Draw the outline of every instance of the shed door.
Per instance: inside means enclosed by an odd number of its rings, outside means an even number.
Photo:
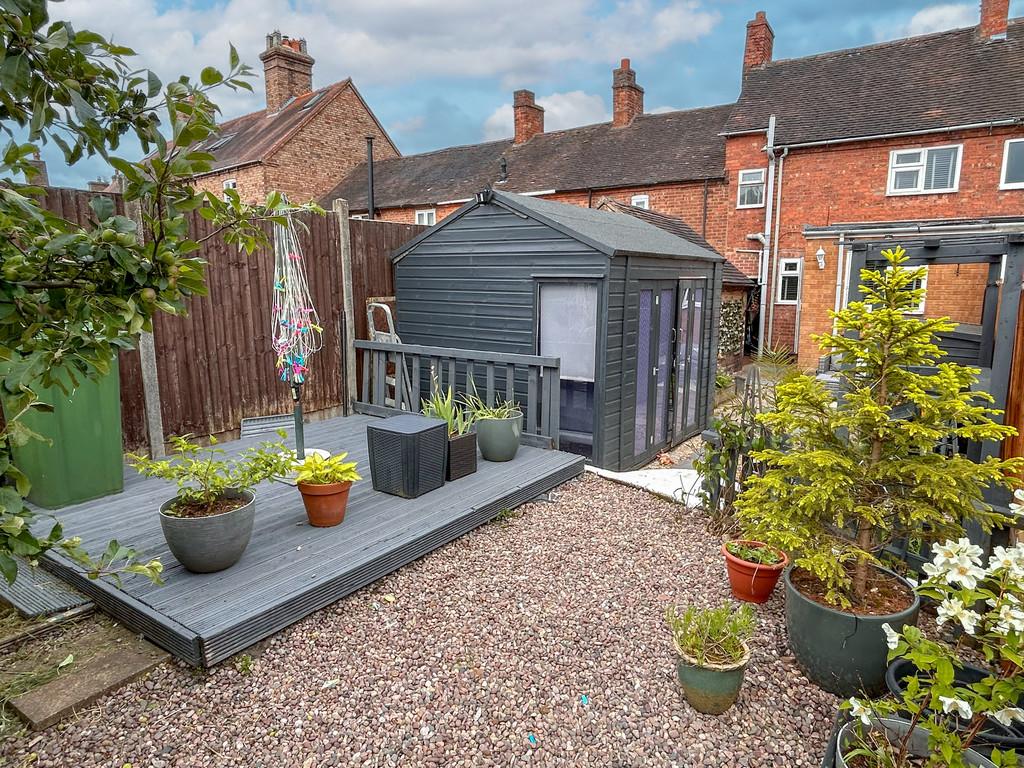
[[[671,281],[652,281],[642,280],[640,284],[639,298],[634,439],[633,454],[638,459],[652,457],[670,443],[670,411],[672,371],[672,341],[676,310],[676,284]]]
[[[686,439],[700,431],[704,422],[702,405],[706,394],[707,372],[703,363],[705,355],[703,326],[707,291],[705,279],[685,279],[678,282],[678,306],[676,326],[673,428],[675,442]]]

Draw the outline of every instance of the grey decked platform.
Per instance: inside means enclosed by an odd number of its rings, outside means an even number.
[[[350,452],[366,479],[353,486],[344,523],[335,528],[317,529],[308,525],[298,490],[279,483],[266,483],[257,489],[257,516],[251,544],[237,565],[220,573],[200,575],[186,572],[168,551],[161,533],[157,511],[160,504],[175,493],[172,486],[158,479],[143,479],[128,469],[123,493],[60,510],[66,532],[81,536],[89,551],[100,551],[112,537],[140,551],[145,558],[158,557],[164,565],[164,586],[154,586],[141,577],[127,577],[119,587],[108,580],[90,581],[75,564],[53,552],[44,558],[45,567],[88,595],[103,610],[177,656],[199,666],[210,666],[479,526],[505,510],[513,508],[581,473],[584,461],[579,456],[524,446],[512,463],[479,462],[479,472],[411,501],[375,492],[370,485],[365,431],[375,417],[351,416],[307,425],[306,447]],[[223,446],[233,452],[267,439],[256,435]]]

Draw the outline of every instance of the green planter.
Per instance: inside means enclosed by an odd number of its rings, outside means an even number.
[[[118,361],[114,357],[109,374],[97,380],[88,379],[78,374],[79,386],[72,391],[70,379],[65,377],[68,395],[57,386],[36,389],[39,400],[53,406],[53,412],[28,412],[19,419],[28,428],[43,436],[47,441],[33,440],[13,449],[14,462],[28,477],[32,486],[28,499],[42,508],[53,509],[119,492],[123,489],[124,474]],[[10,418],[9,403],[4,401],[4,416]]]
[[[739,694],[751,653],[747,647],[744,658],[737,664],[725,666],[700,666],[691,658],[681,655],[677,663],[677,678],[684,697],[693,708],[705,714],[722,714],[734,704]]]
[[[514,458],[519,448],[523,417],[520,413],[515,416],[504,419],[498,419],[484,418],[477,421],[475,425],[480,453],[485,460],[493,462],[507,462]]]
[[[899,613],[878,616],[860,615],[827,607],[801,594],[793,585],[791,579],[792,567],[784,573],[786,593],[786,621],[790,647],[802,671],[814,683],[825,690],[842,697],[867,694],[871,699],[886,691],[885,675],[888,665],[888,648],[882,624],[888,623],[897,633],[906,625],[916,625],[920,604],[919,598],[915,595],[912,605]],[[877,568],[886,573],[910,586],[904,579],[888,569]]]

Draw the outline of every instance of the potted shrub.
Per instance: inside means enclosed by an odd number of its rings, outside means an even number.
[[[785,572],[787,624],[791,648],[806,676],[825,689],[846,697],[862,689],[873,695],[882,692],[887,661],[884,623],[896,629],[916,623],[919,601],[907,581],[879,565],[878,555],[890,542],[906,536],[931,540],[961,535],[965,521],[972,517],[985,530],[1008,520],[984,502],[983,491],[992,485],[1012,486],[1011,474],[1024,468],[1022,460],[990,457],[976,464],[961,454],[948,456],[934,450],[939,443],[964,439],[1001,441],[1016,431],[993,421],[989,395],[974,390],[979,370],[942,361],[936,335],[956,327],[947,319],[922,318],[907,314],[920,304],[924,290],[912,287],[924,270],[904,268],[905,252],[900,247],[883,252],[888,267],[861,271],[863,299],[834,314],[835,332],[817,337],[824,354],[838,356],[840,395],[812,375],[794,375],[777,384],[775,408],[758,416],[774,434],[785,435],[785,446],[753,452],[767,466],[762,475],[750,477],[734,508],[742,526],[752,537],[790,553],[794,566]]]
[[[495,462],[504,462],[512,460],[519,449],[523,415],[517,403],[506,401],[497,401],[494,406],[489,406],[476,395],[466,395],[465,401],[476,430],[481,455],[485,460]]]
[[[173,481],[177,487],[177,494],[162,504],[159,510],[162,531],[171,553],[189,572],[208,573],[226,569],[238,561],[250,541],[256,509],[255,486],[265,480],[288,472],[293,458],[282,442],[266,442],[235,457],[228,457],[212,435],[207,449],[191,441],[191,435],[171,438],[177,458],[155,460],[135,453],[128,456],[131,464],[141,475]]]
[[[477,469],[477,435],[471,431],[473,419],[461,405],[455,401],[452,389],[449,387],[443,396],[436,386],[430,400],[423,400],[422,413],[426,416],[443,420],[448,425],[448,452],[446,478],[449,482],[475,473]]]
[[[356,471],[357,462],[346,462],[347,452],[325,458],[319,454],[311,454],[299,465],[295,480],[301,495],[310,525],[317,527],[333,527],[343,522],[352,483],[362,478]]]
[[[697,710],[706,714],[721,714],[730,708],[737,699],[750,656],[748,641],[753,636],[754,616],[750,605],[736,606],[725,604],[716,608],[703,610],[690,605],[680,617],[676,607],[670,606],[665,614],[679,658],[677,664],[678,682],[687,701]]]
[[[995,768],[996,764],[973,749],[965,749],[959,753],[959,759],[954,758],[949,760],[933,750],[928,729],[921,726],[912,726],[910,722],[899,718],[885,718],[873,716],[868,708],[862,705],[857,709],[863,713],[860,717],[847,723],[841,727],[837,738],[835,764],[836,768],[972,768]],[[1016,765],[1012,762],[1005,765]]]
[[[1021,667],[1024,656],[1024,542],[1012,548],[996,547],[984,566],[981,549],[964,538],[934,547],[934,559],[924,567],[925,577],[916,592],[937,602],[937,625],[952,624],[961,636],[955,646],[931,640],[917,627],[904,627],[901,632],[885,626],[890,661],[909,671],[890,698],[868,705],[854,698],[847,705],[870,727],[872,718],[903,717],[908,721],[899,733],[880,739],[879,751],[911,752],[919,748],[912,742],[922,742],[927,754],[936,756],[936,763],[946,766],[1003,764],[1000,749],[1017,748],[1022,742],[1013,731],[1024,722],[1024,676]],[[966,637],[988,666],[968,673],[957,654]],[[856,750],[865,737],[859,733],[841,737],[837,747]],[[981,761],[972,748],[993,747],[992,763]]]
[[[722,551],[725,557],[732,594],[736,599],[756,603],[763,603],[769,600],[782,573],[789,562],[788,556],[780,550],[757,541],[745,540],[733,540],[723,544]]]

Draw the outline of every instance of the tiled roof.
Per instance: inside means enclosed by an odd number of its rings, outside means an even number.
[[[213,154],[215,158],[210,172],[260,162],[268,157],[325,108],[335,98],[347,89],[351,89],[358,99],[363,100],[351,79],[347,79],[297,97],[277,112],[269,114],[265,109],[228,120],[218,126],[218,134],[196,148]],[[373,117],[373,113],[366,107],[368,113]]]
[[[745,73],[741,93],[726,124],[726,134],[766,129],[770,113],[776,115],[776,144],[793,144],[937,129],[1024,118],[1024,18],[1010,21],[1006,39],[996,41],[981,37],[976,26],[802,58],[776,61]]]
[[[617,128],[605,123],[540,134],[517,146],[509,139],[378,161],[374,165],[376,207],[391,207],[435,203],[469,198],[487,185],[508,192],[531,192],[550,189],[573,190],[652,185],[669,182],[717,178],[724,176],[724,142],[720,134],[732,105],[641,115],[628,126]],[[335,198],[346,198],[354,211],[366,209],[366,164],[356,168],[321,201],[328,206]],[[500,182],[501,157],[507,160],[507,181]]]
[[[598,203],[598,209],[609,210],[636,217],[654,226],[713,252],[718,253],[713,247],[684,221],[678,218],[659,213],[655,211],[628,205],[606,197]],[[732,286],[751,287],[755,286],[755,281],[743,273],[726,258],[723,267],[723,284]]]

